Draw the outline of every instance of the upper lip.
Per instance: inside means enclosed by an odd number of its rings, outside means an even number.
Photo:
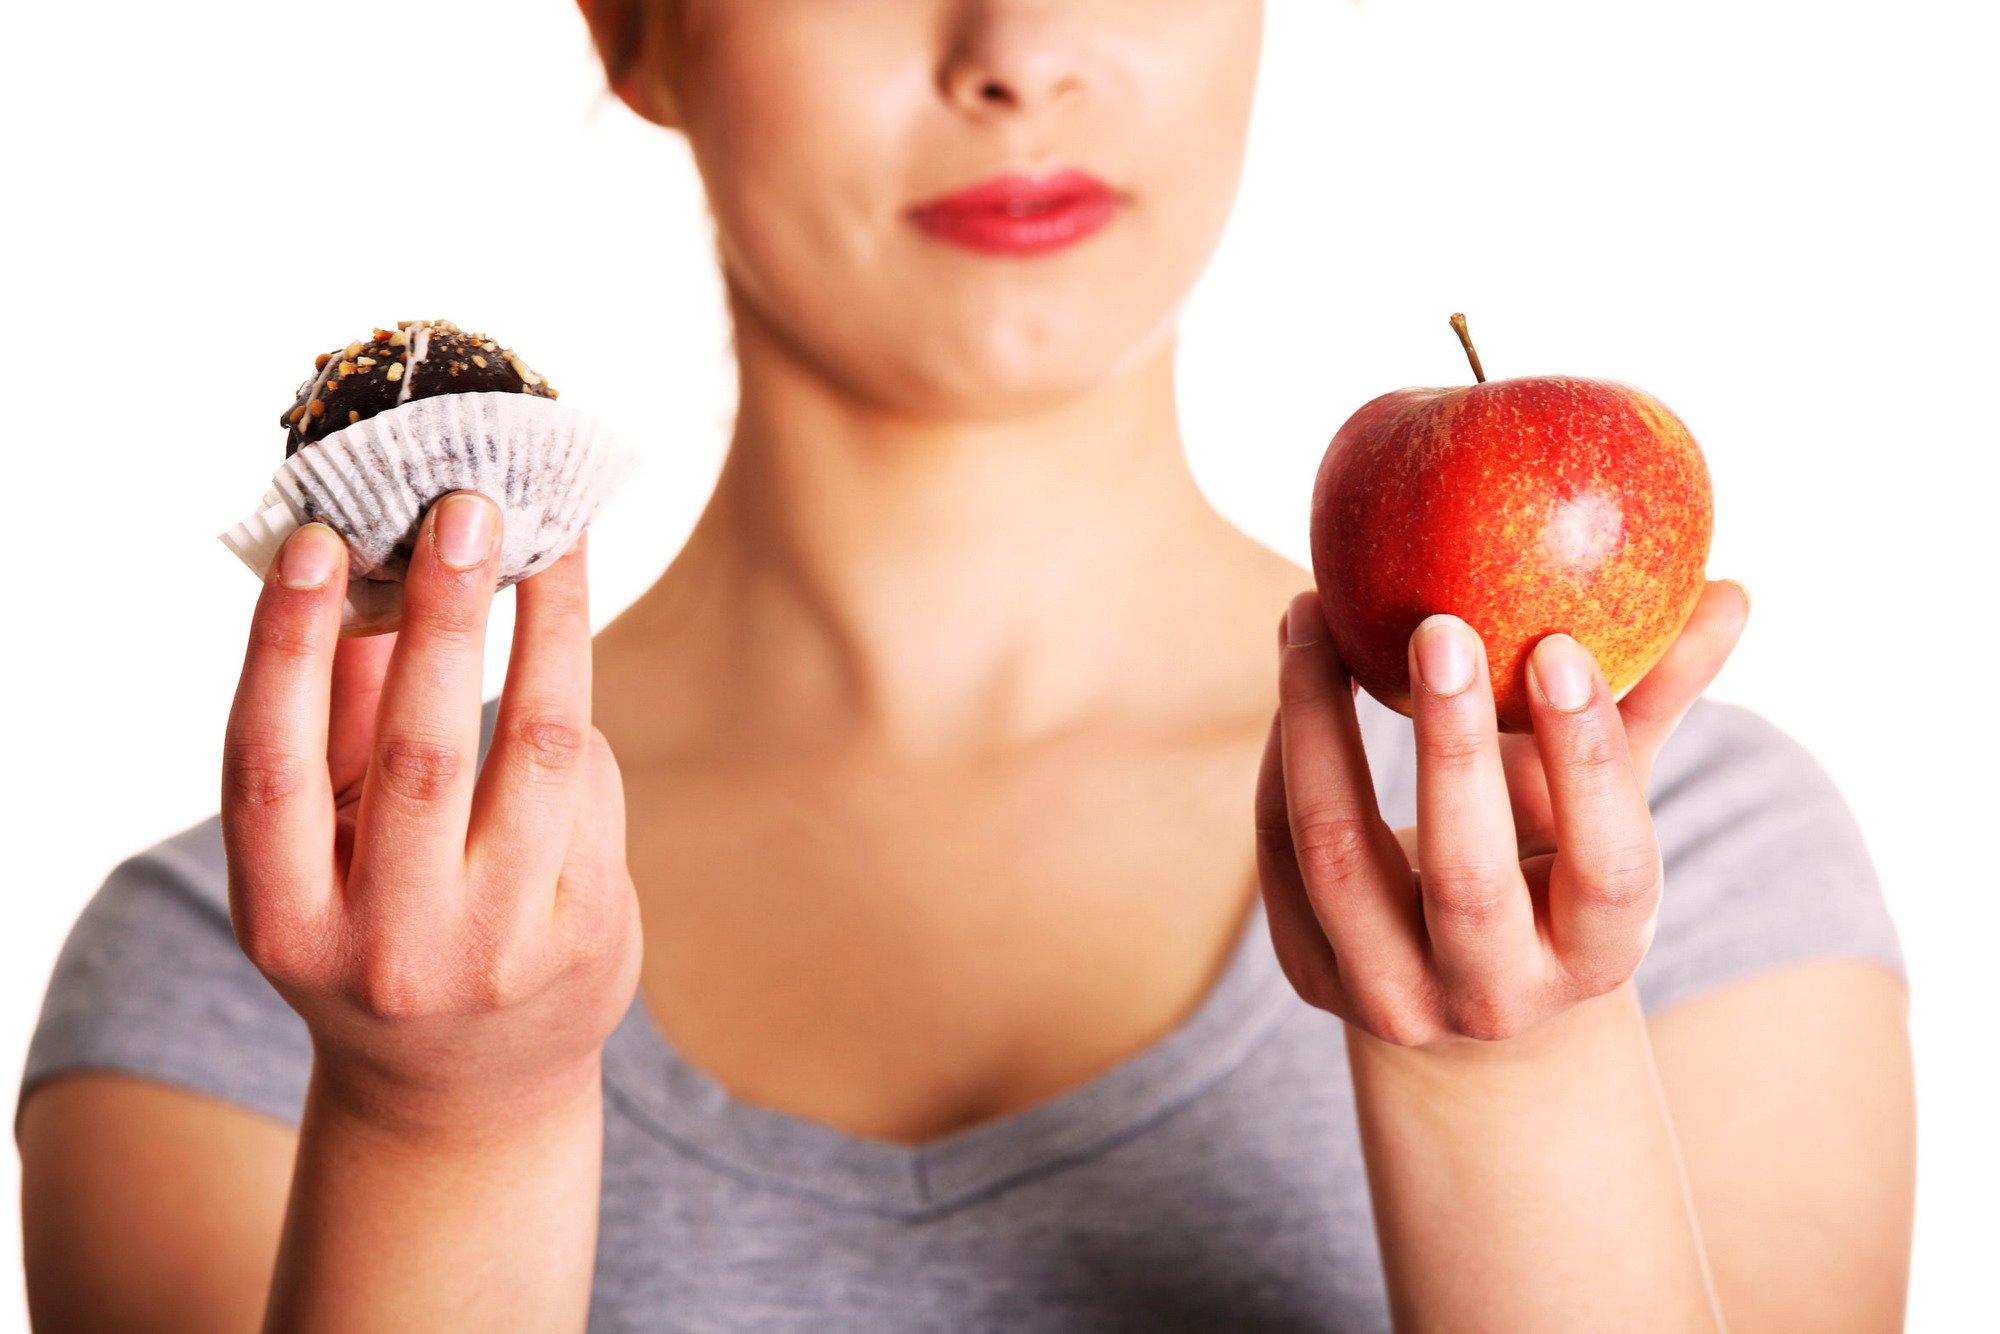
[[[1077,199],[1114,193],[1107,184],[1086,172],[1075,169],[1063,169],[1037,176],[1012,171],[988,178],[912,206],[909,212],[1003,210],[1026,207],[1051,207]]]

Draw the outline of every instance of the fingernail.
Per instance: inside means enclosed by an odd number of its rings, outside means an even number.
[[[1421,683],[1434,694],[1446,697],[1455,696],[1471,684],[1477,661],[1477,644],[1468,626],[1458,618],[1445,614],[1436,614],[1425,619],[1415,631],[1416,653]]]
[[[1576,712],[1589,703],[1593,688],[1591,659],[1580,644],[1567,634],[1552,634],[1540,640],[1530,658],[1530,669],[1543,695],[1553,707],[1564,712]]]
[[[475,493],[460,493],[446,497],[440,504],[433,532],[435,550],[440,560],[449,567],[460,570],[470,569],[483,563],[492,552],[496,534],[493,503]]]
[[[1751,603],[1751,599],[1749,591],[1743,583],[1734,579],[1727,579],[1726,581],[1737,587],[1744,599],[1747,616]]]
[[[287,588],[300,591],[321,588],[331,578],[344,543],[328,525],[314,522],[301,526],[284,544],[279,557],[279,580]]]
[[[1316,592],[1296,594],[1289,605],[1286,620],[1286,642],[1288,647],[1298,647],[1318,642],[1322,635],[1324,624]]]

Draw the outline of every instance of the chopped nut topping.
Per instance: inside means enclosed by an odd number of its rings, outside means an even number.
[[[399,348],[408,346],[409,340],[407,333],[399,329],[396,333],[391,334],[388,341],[391,347]]]
[[[373,368],[377,363],[375,358],[367,356],[361,356],[356,359],[355,365],[361,369],[365,370]]]
[[[399,381],[403,377],[404,366],[399,362],[390,366],[386,373],[387,380],[391,382]]]
[[[306,412],[306,408],[302,405],[293,409],[289,415],[289,421],[296,425]]]
[[[312,418],[316,420],[325,414],[325,403],[319,399],[312,399],[307,406],[307,410]]]
[[[542,383],[541,377],[528,367],[513,352],[509,351],[504,354],[508,364],[523,381],[526,385],[538,385]]]
[[[357,370],[357,366],[355,362],[350,360],[344,360],[339,363],[337,374],[341,376],[349,376],[355,374]]]
[[[363,344],[359,342],[351,342],[345,349],[343,353],[343,357],[350,360],[361,352]]]
[[[481,355],[475,354],[471,358],[473,365],[481,369],[487,368],[488,363],[485,357]]]
[[[322,370],[331,359],[331,353],[320,353],[315,360],[315,372]]]

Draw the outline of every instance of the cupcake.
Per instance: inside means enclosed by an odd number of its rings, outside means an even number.
[[[510,347],[447,321],[416,320],[322,354],[279,420],[286,436],[286,456],[256,514],[219,536],[255,573],[264,574],[286,536],[306,522],[326,522],[349,546],[349,586],[341,633],[355,635],[392,631],[400,620],[401,586],[424,512],[441,495],[459,489],[479,490],[500,505],[504,520],[499,586],[524,579],[564,555],[636,464],[632,453],[589,417],[558,401],[558,392]]]

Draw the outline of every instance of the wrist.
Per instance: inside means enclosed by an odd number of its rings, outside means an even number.
[[[601,1117],[602,1067],[599,1053],[537,1072],[533,1077],[486,1078],[476,1073],[458,1077],[418,1079],[373,1065],[365,1059],[316,1047],[307,1097],[307,1113],[355,1132],[428,1150],[458,1148],[473,1150],[495,1144],[509,1144]]]
[[[1486,1074],[1500,1079],[1513,1072],[1535,1076],[1600,1058],[1607,1049],[1624,1049],[1646,1032],[1634,982],[1629,979],[1608,993],[1577,1003],[1517,1035],[1496,1041],[1458,1039],[1417,1047],[1401,1046],[1381,1039],[1349,1023],[1346,1028],[1350,1057],[1417,1077],[1476,1078]]]

